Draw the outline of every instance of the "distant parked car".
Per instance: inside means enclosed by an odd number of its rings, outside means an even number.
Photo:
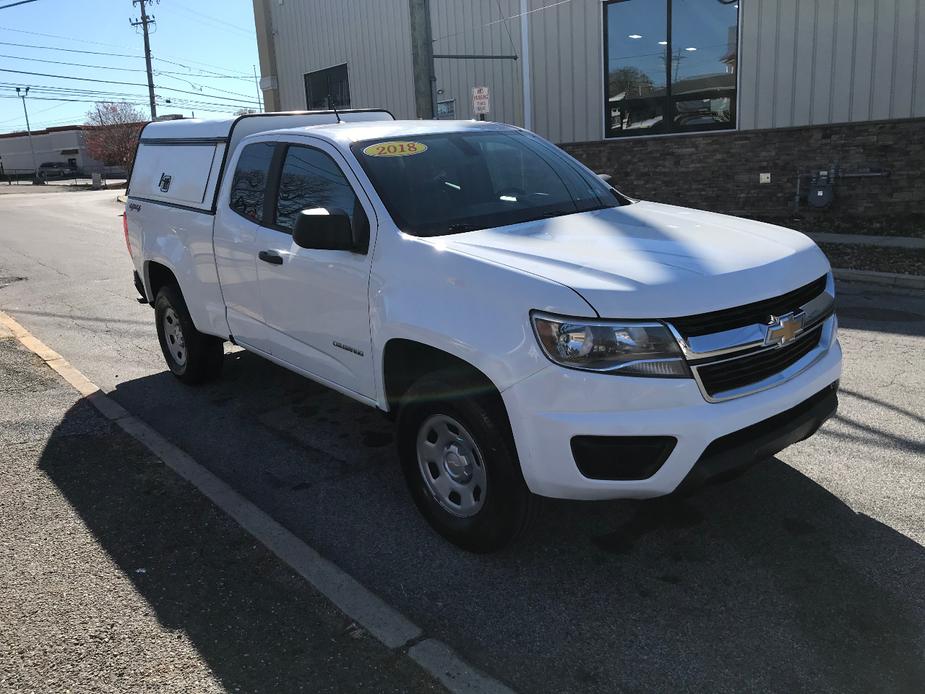
[[[41,164],[38,171],[38,177],[43,180],[64,179],[77,176],[79,172],[78,168],[66,162],[47,162]]]

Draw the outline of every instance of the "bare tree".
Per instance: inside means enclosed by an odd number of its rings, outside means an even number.
[[[86,127],[84,131],[85,142],[89,155],[107,165],[124,167],[128,171],[132,166],[139,134],[148,120],[143,112],[131,104],[124,102],[98,102],[92,110],[87,113]]]
[[[626,92],[626,98],[646,96],[655,91],[655,84],[649,75],[641,69],[630,66],[626,66],[609,71],[609,93],[613,96]]]

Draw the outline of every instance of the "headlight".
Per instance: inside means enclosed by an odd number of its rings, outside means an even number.
[[[660,323],[623,321],[616,322],[566,318],[534,313],[532,321],[537,338],[547,357],[557,364],[571,368],[630,376],[644,376],[670,378],[690,378],[690,372],[677,342],[667,328]]]

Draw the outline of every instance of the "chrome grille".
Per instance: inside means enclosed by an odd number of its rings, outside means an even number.
[[[719,402],[767,389],[791,379],[813,364],[827,352],[835,337],[834,298],[834,283],[830,274],[777,297],[724,310],[665,320],[679,343],[704,398],[711,402]]]
[[[720,393],[732,391],[759,382],[784,370],[797,362],[819,345],[822,330],[817,327],[810,333],[780,348],[770,348],[743,356],[714,362],[698,367],[697,371],[700,382],[704,390],[712,397]]]

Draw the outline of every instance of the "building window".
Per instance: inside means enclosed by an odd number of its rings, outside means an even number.
[[[610,137],[735,129],[736,107],[738,0],[611,0],[604,3],[605,117],[605,136]]]
[[[450,99],[446,100],[437,100],[437,108],[436,119],[441,119],[452,120],[456,119],[456,99]]]
[[[350,108],[350,97],[347,64],[333,67],[304,74],[307,110],[327,110],[333,108]]]

